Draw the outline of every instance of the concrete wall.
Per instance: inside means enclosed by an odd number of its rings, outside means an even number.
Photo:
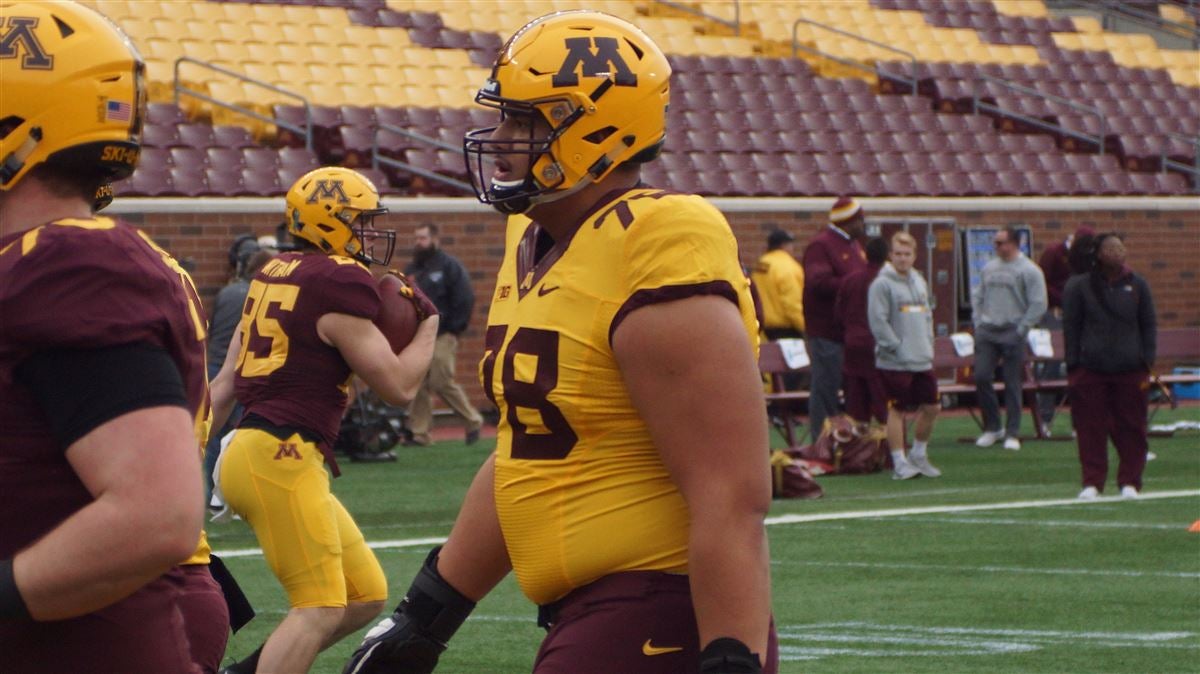
[[[1200,259],[1200,198],[986,199],[864,199],[868,216],[952,218],[960,226],[1024,224],[1032,227],[1035,258],[1047,244],[1058,241],[1085,223],[1100,231],[1126,231],[1130,266],[1147,277],[1154,292],[1160,324],[1165,327],[1200,326],[1200,286],[1196,283]],[[227,250],[234,237],[242,233],[269,234],[282,219],[283,199],[128,199],[116,202],[108,212],[146,230],[158,243],[184,261],[194,263],[194,277],[207,303],[227,280]],[[462,260],[470,272],[477,300],[474,319],[461,345],[457,377],[481,407],[487,404],[476,382],[476,369],[489,303],[495,287],[495,272],[503,253],[503,219],[470,199],[388,199],[392,211],[385,223],[399,232],[395,265],[401,267],[408,261],[412,228],[423,223],[438,223],[443,247]],[[713,199],[729,218],[741,246],[743,261],[752,261],[764,252],[767,233],[777,226],[796,233],[799,251],[810,236],[824,226],[831,199]]]

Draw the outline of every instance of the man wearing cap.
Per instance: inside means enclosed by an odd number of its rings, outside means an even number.
[[[842,337],[834,319],[834,306],[837,294],[844,277],[866,266],[866,259],[858,240],[864,236],[865,216],[861,205],[855,198],[843,196],[837,199],[830,212],[829,224],[810,241],[803,254],[803,270],[806,280],[803,291],[803,310],[808,341],[807,346],[812,363],[809,411],[811,436],[815,442],[821,431],[825,418],[838,412],[838,393],[840,389],[843,352]]]
[[[803,338],[805,323],[803,307],[803,294],[805,281],[804,270],[794,256],[794,235],[781,229],[775,229],[767,237],[767,251],[758,261],[751,275],[753,283],[758,290],[763,310],[763,332],[769,341],[784,338]]]

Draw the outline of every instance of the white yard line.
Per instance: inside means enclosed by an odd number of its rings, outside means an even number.
[[[1001,510],[1042,508],[1060,506],[1093,506],[1098,504],[1137,503],[1116,497],[1103,497],[1095,501],[1085,502],[1074,498],[977,504],[968,504],[873,510],[866,510],[805,514],[792,514],[769,517],[764,522],[769,526],[825,521],[901,517],[916,515]],[[374,549],[387,549],[437,545],[445,542],[445,537],[428,537],[426,538],[400,539],[369,542],[368,546]],[[1138,501],[1192,497],[1200,496],[1200,490],[1176,490],[1142,494]],[[223,558],[261,556],[262,552],[259,547],[227,550],[213,550]]]
[[[1200,573],[1161,571],[1138,571],[1067,568],[1041,568],[998,566],[950,565],[919,563],[829,562],[794,560],[772,560],[772,565],[844,568],[866,568],[927,571],[935,570],[956,572],[983,573],[1009,573],[1014,574],[1125,577],[1141,577],[1195,579],[1200,579]]]
[[[1178,523],[1101,522],[1073,520],[1007,519],[979,517],[940,517],[906,516],[897,519],[908,522],[924,523],[973,524],[1051,527],[1062,527],[1074,529],[1085,529],[1089,528],[1104,529],[1162,530],[1179,531],[1185,526]]]
[[[1081,501],[1076,498],[1007,502],[983,504],[967,504],[903,508],[880,510],[784,515],[766,518],[766,525],[773,525],[849,519],[867,519],[897,517],[913,515],[999,510],[1039,508],[1061,506],[1091,506],[1099,504],[1126,503],[1135,503],[1139,501],[1200,496],[1200,490],[1176,490],[1142,494],[1137,500],[1126,500],[1119,497],[1103,497],[1093,501]]]

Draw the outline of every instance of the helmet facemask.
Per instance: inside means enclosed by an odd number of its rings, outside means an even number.
[[[522,213],[538,202],[549,200],[540,198],[558,191],[564,180],[564,174],[553,152],[553,144],[582,115],[582,108],[573,104],[569,97],[557,97],[529,102],[503,98],[480,92],[476,97],[476,103],[500,110],[501,122],[511,117],[525,118],[529,136],[525,138],[493,139],[492,135],[499,126],[470,130],[464,136],[463,151],[469,177],[479,200],[506,214]],[[528,159],[524,177],[510,181],[498,181],[492,177],[496,156],[524,155]],[[544,135],[540,135],[537,120],[546,120],[550,130]]]
[[[381,207],[375,209],[361,210],[350,208],[344,208],[337,215],[338,219],[344,221],[354,236],[346,245],[348,253],[357,239],[358,249],[351,256],[364,263],[385,266],[389,264],[393,256],[396,243],[396,232],[392,230],[378,230],[374,228],[374,219],[389,212],[387,208]],[[379,247],[383,247],[382,254],[376,253]]]

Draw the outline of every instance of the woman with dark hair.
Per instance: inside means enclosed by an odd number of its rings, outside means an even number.
[[[1142,487],[1142,476],[1148,450],[1147,421],[1149,373],[1156,355],[1156,314],[1148,282],[1125,265],[1126,251],[1121,234],[1107,233],[1095,236],[1089,260],[1077,259],[1076,275],[1070,279],[1063,294],[1064,335],[1073,427],[1076,433],[1084,487],[1078,498],[1086,500],[1096,499],[1104,488],[1108,466],[1107,442],[1110,436],[1120,458],[1117,479],[1123,497],[1136,499]]]

